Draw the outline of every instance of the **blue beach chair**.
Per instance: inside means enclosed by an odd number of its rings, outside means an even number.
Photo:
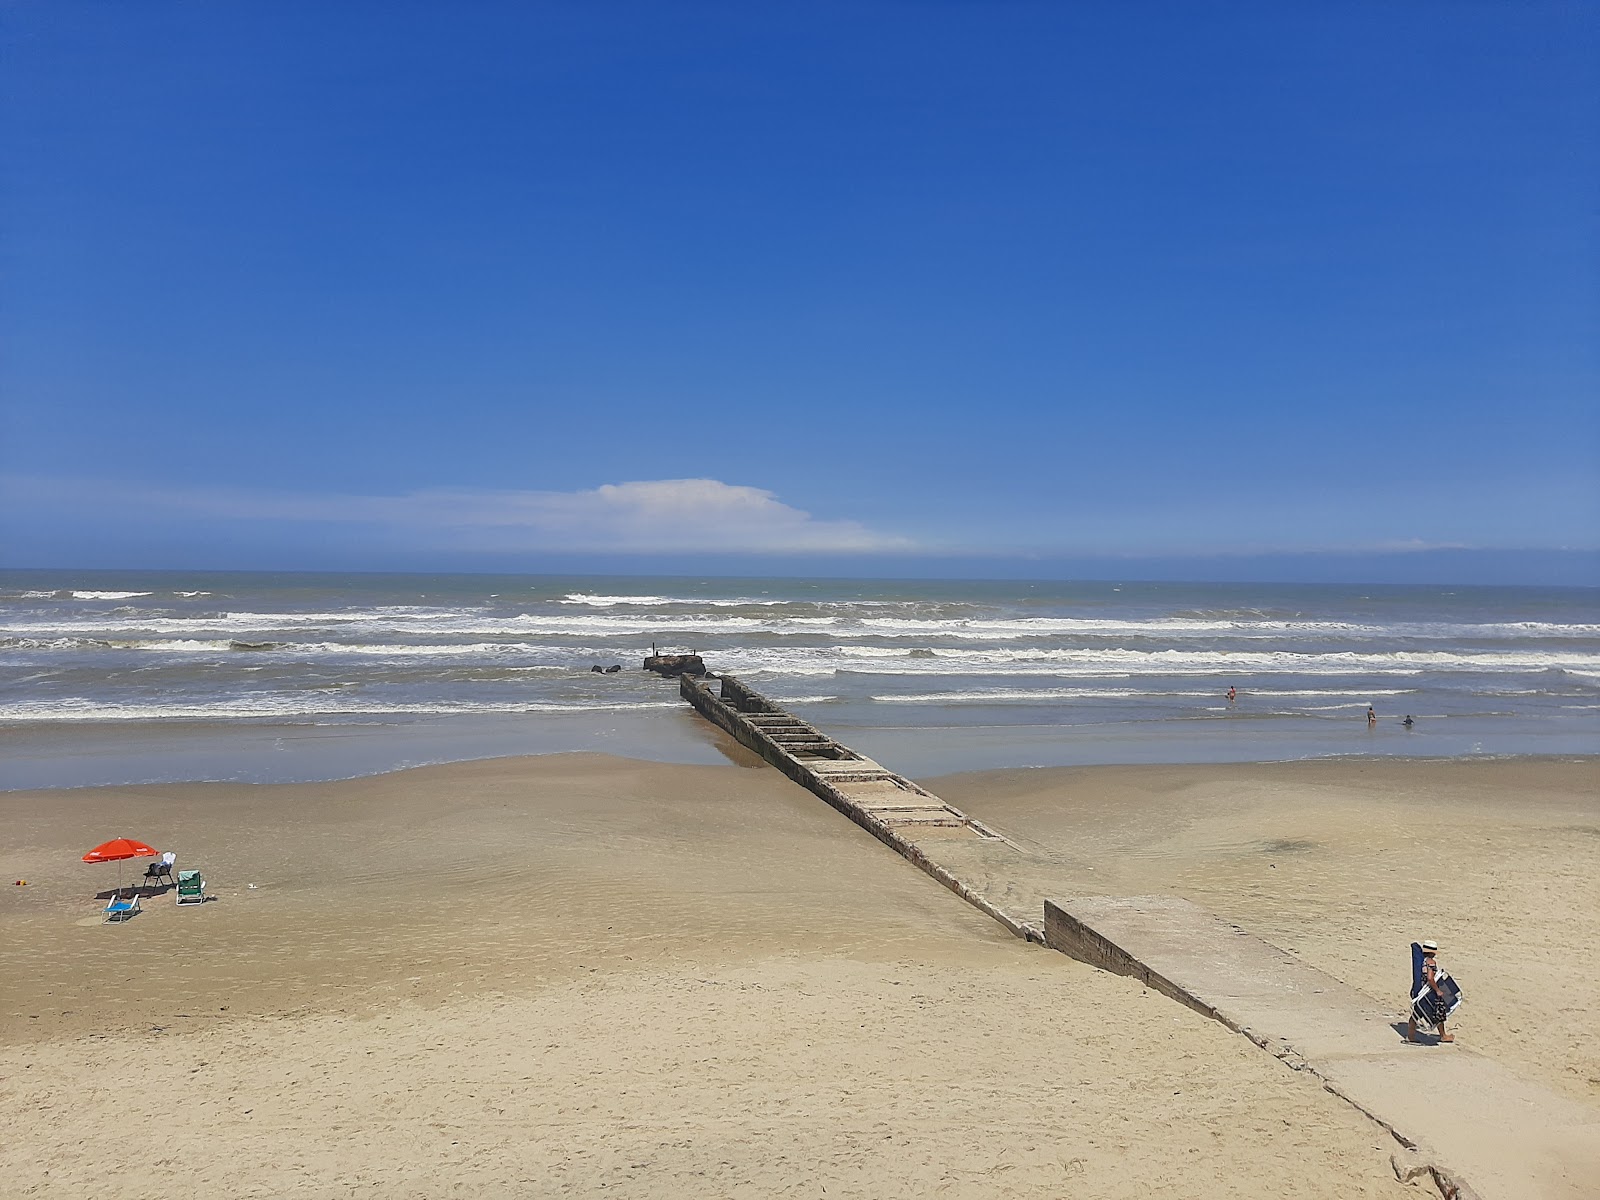
[[[140,898],[136,891],[130,898],[125,899],[121,897],[120,893],[114,894],[104,910],[106,923],[126,921],[140,911]]]

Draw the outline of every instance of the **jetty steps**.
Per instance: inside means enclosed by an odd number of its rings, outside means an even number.
[[[1571,1200],[1600,1195],[1600,1110],[1568,1098],[1459,1045],[1445,1049],[1406,1043],[1404,1001],[1381,1002],[1177,896],[1109,897],[1083,892],[1077,869],[1027,839],[998,831],[796,717],[731,675],[681,675],[680,695],[708,720],[1016,935],[1100,968],[1131,977],[1241,1034],[1294,1070],[1307,1072],[1389,1132],[1399,1145],[1391,1163],[1400,1181],[1431,1183],[1446,1200]]]

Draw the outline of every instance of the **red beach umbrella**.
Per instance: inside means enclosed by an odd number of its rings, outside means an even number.
[[[158,851],[137,840],[123,837],[110,840],[90,850],[82,856],[83,861],[90,863],[116,861],[137,857],[148,857],[157,855]]]
[[[90,850],[82,856],[83,862],[94,863],[115,861],[119,862],[136,857],[152,857],[158,854],[156,850],[138,840],[122,837],[110,840]],[[121,889],[122,870],[119,864],[118,893]]]

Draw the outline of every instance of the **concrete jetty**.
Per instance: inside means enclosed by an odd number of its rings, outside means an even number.
[[[1021,854],[1019,846],[913,782],[827,736],[730,675],[697,677],[685,675],[680,679],[680,694],[702,715],[956,893],[1019,936],[1043,942],[1042,908],[1035,908],[1030,919],[1010,905],[998,904],[951,867],[950,860],[965,857],[953,852],[952,840],[996,847],[1007,860]]]
[[[1405,1043],[1403,1004],[1380,1002],[1181,898],[1079,896],[1078,871],[1043,847],[991,828],[893,771],[842,744],[729,675],[684,676],[679,692],[703,716],[1015,934],[1101,968],[1128,975],[1244,1035],[1294,1069],[1305,1071],[1391,1133],[1400,1146],[1392,1160],[1397,1178],[1431,1181],[1446,1200],[1573,1200],[1600,1195],[1600,1111],[1527,1080],[1462,1046],[1430,1047]]]

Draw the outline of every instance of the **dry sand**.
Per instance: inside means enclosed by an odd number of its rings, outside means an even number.
[[[0,795],[0,875],[30,880],[0,895],[0,1101],[6,1114],[0,1193],[9,1196],[549,1196],[951,1196],[1234,1197],[1415,1195],[1390,1174],[1391,1141],[1352,1109],[1218,1025],[1132,983],[1014,939],[772,769],[668,767],[589,755],[460,764],[334,784],[150,786]],[[101,925],[95,899],[117,870],[76,861],[85,848],[119,833],[143,838],[204,869],[216,902],[179,911],[168,894],[126,925]],[[1485,1015],[1494,1005],[1461,926],[1429,918]]]
[[[1461,761],[1387,759],[1232,765],[1067,768],[987,772],[928,781],[938,794],[1060,862],[1075,894],[1177,894],[1221,915],[1376,998],[1393,999],[1397,1017],[1405,1015],[1411,941],[1434,938],[1467,997],[1453,1028],[1459,1041],[1582,1100],[1600,1102],[1600,759]]]

